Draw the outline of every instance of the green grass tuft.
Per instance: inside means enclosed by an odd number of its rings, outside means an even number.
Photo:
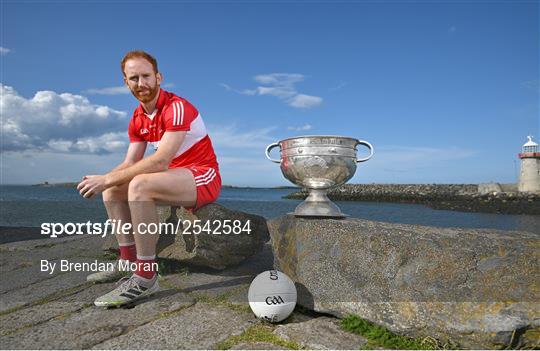
[[[252,343],[259,342],[265,342],[274,344],[287,349],[297,350],[301,348],[297,343],[285,340],[274,334],[272,326],[266,325],[265,323],[261,323],[248,328],[240,335],[230,337],[226,340],[215,345],[215,349],[225,350],[229,349],[233,346],[242,342],[248,342]]]
[[[369,340],[362,348],[365,349],[383,348],[388,349],[405,349],[409,350],[413,349],[420,350],[453,349],[457,349],[456,345],[448,343],[443,344],[431,337],[421,338],[413,338],[397,335],[385,328],[354,315],[349,315],[341,321],[342,328],[353,333],[359,334]]]
[[[179,261],[172,259],[158,257],[157,259],[158,267],[158,271],[160,275],[165,275],[175,273],[185,273],[189,271],[187,267]]]
[[[195,298],[197,302],[207,303],[211,304],[220,305],[224,306],[236,311],[243,312],[252,313],[251,309],[249,305],[231,302],[227,299],[231,296],[238,290],[242,289],[244,287],[239,287],[239,289],[234,289],[230,291],[220,294],[216,296],[212,296],[205,294],[192,292],[188,294]]]
[[[117,252],[113,251],[105,251],[101,256],[102,259],[107,260],[117,260],[119,259],[119,255]]]

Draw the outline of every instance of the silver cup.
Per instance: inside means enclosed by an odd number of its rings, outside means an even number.
[[[327,192],[345,183],[354,176],[358,163],[368,161],[373,156],[373,147],[370,143],[353,138],[336,136],[302,136],[282,140],[267,146],[266,151],[266,157],[271,161],[279,164],[284,177],[298,186],[308,189],[309,195],[306,200],[297,206],[294,212],[295,216],[341,218],[346,217],[334,203],[328,199]],[[363,145],[369,148],[370,152],[369,156],[358,160],[356,145]],[[269,154],[272,149],[279,146],[281,151],[281,160],[276,160],[271,158]]]

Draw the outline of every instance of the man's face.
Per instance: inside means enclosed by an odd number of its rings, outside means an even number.
[[[161,81],[161,77],[160,73],[155,74],[152,64],[143,58],[134,58],[126,61],[124,67],[124,81],[134,96],[143,103],[151,102],[159,92]]]

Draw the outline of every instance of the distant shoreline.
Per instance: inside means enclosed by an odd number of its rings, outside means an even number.
[[[512,214],[540,215],[540,194],[526,193],[517,192],[517,186],[513,184],[486,183],[482,184],[346,184],[328,193],[329,199],[341,201],[361,201],[399,203],[423,204],[435,209],[485,213]],[[274,189],[291,190],[291,193],[285,196],[286,199],[305,199],[307,195],[306,190],[292,186],[261,187],[223,185],[223,189]],[[31,185],[38,187],[55,187],[74,188],[78,184],[74,182],[52,183],[45,183]]]
[[[286,186],[264,187],[242,186],[222,185],[222,188],[233,189],[281,189],[300,190],[300,188],[295,186]],[[25,186],[46,187],[60,187],[75,188],[78,184],[78,182],[66,182],[56,183],[42,182],[44,183],[25,185],[20,183],[20,186]]]
[[[339,187],[329,192],[328,196],[331,200],[346,201],[361,201],[402,203],[423,204],[435,209],[487,213],[540,215],[540,194],[526,193],[517,192],[517,188],[511,184],[487,183],[489,184],[347,184]],[[306,199],[307,193],[303,188],[286,196],[287,199]]]

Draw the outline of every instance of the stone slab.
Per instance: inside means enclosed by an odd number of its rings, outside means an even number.
[[[54,276],[49,279],[42,280],[24,287],[24,288],[13,290],[0,295],[0,312],[4,312],[11,309],[35,303],[47,298],[60,294],[66,290],[84,286],[88,284],[86,281],[87,272],[67,272],[67,273]]]
[[[48,279],[61,272],[57,271],[52,275],[40,271],[41,260],[47,260],[51,262],[58,262],[63,259],[71,261],[82,260],[94,260],[103,255],[99,249],[99,243],[98,238],[85,236],[77,236],[79,237],[37,240],[22,242],[17,242],[0,245],[0,270],[5,281],[0,288],[0,292],[4,293],[39,281]]]
[[[273,333],[284,339],[297,342],[303,348],[320,350],[333,349],[357,349],[368,341],[361,336],[343,330],[339,325],[339,320],[335,318],[323,317],[319,317],[304,321],[293,323],[289,323],[277,326]]]
[[[144,300],[132,308],[105,309],[92,306],[63,318],[56,318],[32,328],[25,329],[9,335],[0,337],[0,343],[4,349],[78,349],[89,348],[106,340],[113,338],[166,315],[193,305],[195,300],[185,294],[172,290],[165,290],[153,295],[150,299]]]
[[[157,320],[135,329],[123,335],[106,341],[95,346],[96,349],[211,349],[218,343],[223,341],[232,335],[239,335],[255,322],[254,317],[248,313],[234,311],[224,306],[198,303],[196,305],[171,317]]]
[[[233,298],[228,298],[230,302],[247,303],[247,290],[256,275],[264,271],[273,269],[273,255],[271,245],[267,242],[259,254],[253,256],[243,262],[238,266],[219,271],[200,268],[193,268],[189,269],[185,272],[166,275],[163,279],[164,283],[168,286],[177,288],[186,293],[193,293],[210,297],[216,297],[222,294],[230,293]]]
[[[232,350],[280,350],[284,349],[283,347],[267,342],[243,342],[235,345],[230,348]]]
[[[70,314],[92,305],[95,298],[108,292],[116,286],[113,282],[109,284],[100,284],[94,285],[75,293],[49,302],[24,308],[11,313],[5,314],[0,316],[0,335],[6,335],[25,328],[31,328],[60,316],[66,316]]]

